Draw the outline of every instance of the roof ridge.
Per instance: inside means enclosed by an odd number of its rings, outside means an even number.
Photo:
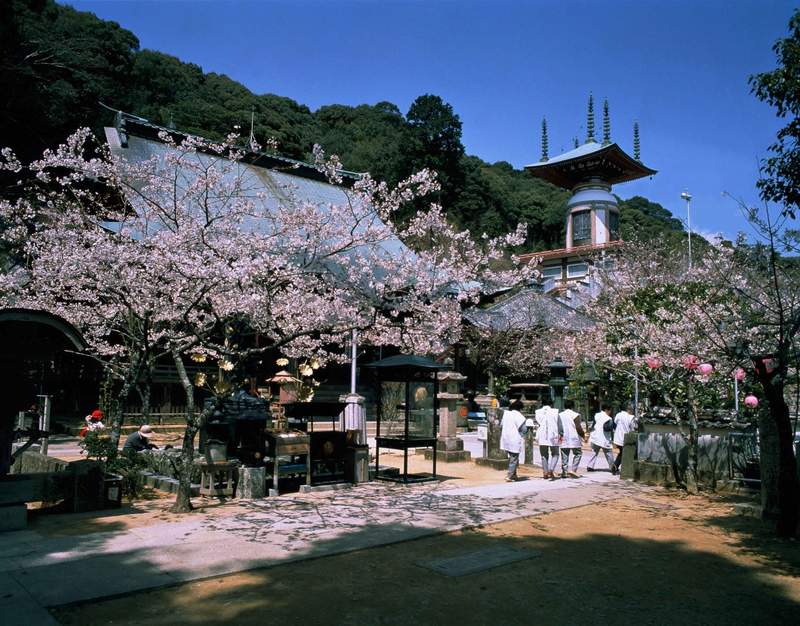
[[[165,132],[178,137],[194,137],[207,142],[216,142],[217,140],[198,134],[162,126],[140,116],[109,107],[101,102],[101,106],[116,113],[115,125],[120,132],[126,132],[128,122],[155,130]],[[278,154],[252,150],[245,146],[239,147],[245,154],[245,161],[249,157],[254,160],[262,157],[284,162],[295,167],[304,167],[318,172],[315,166],[308,162]],[[343,169],[337,169],[337,174],[357,181],[364,176],[364,172],[355,172]]]

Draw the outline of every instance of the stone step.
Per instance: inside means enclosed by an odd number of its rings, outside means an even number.
[[[147,472],[142,472],[146,485],[158,490],[170,493],[177,493],[179,482],[177,479],[172,478]],[[199,491],[200,485],[193,483],[191,486],[191,497],[195,497],[199,496]]]

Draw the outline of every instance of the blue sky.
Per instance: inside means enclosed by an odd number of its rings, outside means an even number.
[[[679,196],[684,187],[692,193],[692,225],[696,230],[734,235],[747,227],[734,202],[720,195],[724,190],[751,203],[758,202],[755,184],[758,164],[781,124],[769,107],[750,96],[747,76],[774,68],[773,42],[784,35],[795,3],[778,0],[624,0],[588,1],[315,0],[228,2],[74,0],[64,3],[120,23],[138,36],[142,47],[159,50],[240,81],[254,92],[286,95],[316,110],[320,105],[395,102],[404,112],[417,96],[428,92],[442,96],[461,117],[466,150],[490,162],[504,159],[519,168],[540,158],[540,119],[546,115],[550,131],[550,155],[571,148],[574,135],[584,139],[586,99],[591,90],[599,106],[604,97],[610,101],[613,139],[631,153],[633,120],[640,123],[643,162],[660,172],[655,177],[615,187],[621,197],[641,194],[663,205],[684,220],[685,205]]]

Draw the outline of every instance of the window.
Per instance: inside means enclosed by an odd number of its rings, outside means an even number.
[[[577,263],[568,265],[567,270],[567,278],[577,278],[585,276],[588,272],[588,263]]]
[[[552,279],[555,280],[560,280],[562,277],[562,269],[560,265],[556,266],[545,267],[541,269],[541,278],[542,282]]]
[[[574,213],[572,216],[572,231],[573,245],[579,245],[591,242],[591,211],[586,210]]]
[[[618,211],[609,210],[609,215],[608,222],[610,237],[610,241],[615,241],[620,239],[620,219]]]

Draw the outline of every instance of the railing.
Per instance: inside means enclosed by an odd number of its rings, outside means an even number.
[[[172,424],[181,425],[186,423],[186,411],[185,407],[170,407],[170,411],[153,411],[149,413],[148,423],[152,425],[168,425]],[[140,424],[145,422],[141,410],[137,411],[129,411],[123,412],[123,424]]]

